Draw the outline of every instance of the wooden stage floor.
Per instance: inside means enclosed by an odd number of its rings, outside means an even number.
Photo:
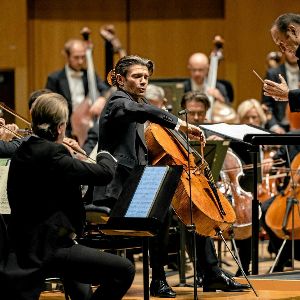
[[[255,276],[250,276],[250,280],[259,296],[257,298],[252,290],[245,292],[208,292],[204,293],[200,287],[198,290],[198,299],[221,300],[273,300],[278,299],[287,300],[291,299],[296,300],[300,300],[300,262],[295,260],[295,268],[292,272],[291,268],[286,268],[284,273],[275,273],[271,276],[267,276],[266,274],[272,265],[273,261],[266,250],[266,244],[260,244],[260,254],[259,273],[262,278],[258,278]],[[143,285],[141,256],[135,256],[136,266],[136,274],[133,285],[123,299],[126,300],[143,300]],[[167,279],[169,283],[176,292],[178,296],[174,299],[194,300],[194,291],[192,287],[176,287],[179,282],[179,277],[178,272],[172,272],[167,270]],[[222,254],[223,268],[227,271],[234,274],[237,268],[229,254],[225,252]],[[41,295],[40,300],[64,300],[64,295],[61,293],[45,292]],[[187,277],[193,273],[191,264],[189,262],[188,266]],[[241,278],[236,279],[242,283],[246,283],[245,279]],[[192,283],[193,278],[187,279],[187,283]],[[150,297],[150,299],[168,299],[166,298],[160,298]],[[274,276],[278,274],[280,276]]]

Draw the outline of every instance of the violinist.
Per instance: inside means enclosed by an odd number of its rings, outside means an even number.
[[[49,75],[47,79],[46,88],[54,92],[61,94],[68,102],[70,117],[72,113],[76,108],[85,98],[89,94],[86,64],[86,45],[83,40],[75,39],[69,39],[64,46],[64,53],[66,60],[66,64],[64,68]],[[103,96],[108,87],[100,78],[96,77],[97,88],[101,96],[97,100],[90,108],[90,112],[92,116],[98,117],[100,114],[106,101]],[[68,124],[67,132],[67,136],[71,137],[72,129],[70,124]]]
[[[227,273],[222,270],[219,266],[219,262],[212,238],[196,235],[197,263],[196,269],[197,273],[197,281],[199,286],[203,286],[204,290],[214,287],[219,290],[228,291],[239,291],[250,288],[248,286],[237,282]],[[209,108],[210,104],[209,100],[206,94],[199,92],[188,92],[183,95],[181,103],[181,107],[187,110],[187,118],[188,122],[196,126],[205,123],[206,119],[205,120],[206,113]],[[216,135],[209,135],[209,133],[205,131],[207,135],[207,140],[222,140],[222,138]],[[188,248],[191,255],[191,246],[188,242]]]
[[[239,120],[241,124],[253,125],[259,127],[264,127],[267,121],[267,118],[259,101],[255,99],[248,99],[241,102],[237,109],[237,113]],[[242,266],[246,274],[249,274],[249,267],[251,259],[251,237],[244,239],[235,241],[239,250],[239,254]],[[252,158],[250,153],[247,148],[243,143],[235,142],[231,142],[230,146],[234,152],[238,155],[244,165],[252,163]],[[253,169],[243,171],[244,175],[240,178],[239,182],[242,189],[248,192],[253,192]],[[272,158],[261,159],[261,155],[259,155],[257,160],[263,163],[262,171],[265,174],[269,172],[272,166],[273,160]],[[241,276],[242,274],[241,270],[237,270],[236,276]],[[262,175],[258,176],[259,180],[261,180]],[[253,207],[248,207],[250,211]]]
[[[6,281],[3,288],[7,289],[7,299],[38,299],[46,277],[57,276],[63,278],[65,290],[72,299],[121,299],[131,285],[134,275],[134,269],[131,263],[127,260],[118,256],[106,253],[77,244],[73,240],[76,235],[81,236],[85,220],[83,203],[81,197],[80,184],[107,184],[113,178],[117,164],[116,159],[107,152],[98,152],[96,164],[90,164],[73,159],[68,151],[62,144],[64,138],[68,116],[68,106],[66,101],[60,94],[51,93],[40,96],[34,103],[32,110],[32,127],[34,134],[19,147],[11,161],[8,178],[7,188],[8,198],[11,209],[11,217],[8,227],[9,245],[11,250],[7,258],[8,263],[3,269]],[[100,285],[93,294],[91,287],[91,283]]]

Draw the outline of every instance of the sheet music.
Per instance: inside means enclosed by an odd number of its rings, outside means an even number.
[[[10,207],[8,202],[7,193],[7,180],[8,176],[9,166],[6,166],[0,165],[0,213],[3,214],[10,214],[11,212]]]
[[[243,141],[244,136],[247,134],[270,134],[270,132],[260,129],[244,124],[233,124],[219,123],[217,124],[204,124],[200,125],[200,127],[214,132],[218,134],[219,134]]]
[[[131,202],[124,217],[139,217],[144,218],[148,217],[154,201],[159,190],[161,184],[167,172],[168,167],[145,167],[143,174],[137,187]]]

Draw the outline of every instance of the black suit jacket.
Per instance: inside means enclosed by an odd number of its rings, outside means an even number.
[[[230,103],[230,100],[227,93],[225,85],[217,81],[216,84],[216,88],[218,89],[225,99],[226,104],[227,103]],[[187,79],[189,80],[184,81],[184,91],[185,93],[191,91],[192,89],[191,79]]]
[[[48,76],[45,88],[49,89],[54,92],[60,94],[65,97],[68,103],[69,113],[69,120],[72,113],[72,103],[70,90],[66,74],[65,68],[64,68],[60,70],[52,73]],[[97,87],[97,88],[101,96],[109,87],[97,76],[96,75]],[[85,97],[88,93],[88,88],[87,71],[83,69],[83,78],[82,76],[85,93]],[[72,133],[71,127],[69,122],[67,130],[67,136],[71,136],[71,131]]]
[[[287,102],[281,101],[275,101],[274,98],[268,96],[262,95],[262,103],[266,104],[270,109],[272,113],[272,118],[268,123],[266,127],[269,128],[277,124],[284,127],[281,123],[285,115]],[[281,64],[279,67],[275,68],[269,68],[267,72],[265,78],[275,82],[280,82],[279,77],[279,73],[283,76],[285,80],[287,80],[286,69],[285,65]]]
[[[147,146],[144,137],[144,123],[148,120],[166,127],[174,129],[178,121],[177,117],[164,110],[158,108],[144,103],[138,103],[127,93],[121,90],[117,90],[109,99],[101,115],[99,122],[99,135],[98,150],[107,150],[118,159],[118,167],[114,179],[105,189],[96,187],[94,193],[94,202],[99,206],[98,200],[102,200],[111,198],[118,199],[123,187],[124,181],[135,166],[147,164]]]
[[[48,76],[45,88],[49,89],[54,92],[60,94],[64,96],[68,102],[70,113],[71,115],[72,111],[72,106],[71,95],[67,78],[65,68],[64,68],[60,70],[52,73]],[[108,89],[108,87],[101,79],[96,76],[97,83],[97,87],[101,95]],[[83,78],[82,76],[85,93],[86,96],[88,93],[88,88],[87,71],[83,69]]]
[[[54,250],[61,245],[70,232],[76,232],[79,236],[82,232],[85,221],[85,213],[81,195],[80,184],[107,184],[113,177],[117,165],[109,154],[98,155],[98,164],[86,163],[72,158],[69,152],[63,145],[48,141],[44,139],[32,136],[19,147],[11,161],[8,177],[7,188],[8,198],[11,209],[11,216],[8,231],[11,246],[18,258],[18,264],[24,268],[40,268]]]

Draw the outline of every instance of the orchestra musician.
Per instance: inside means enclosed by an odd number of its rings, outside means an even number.
[[[86,44],[83,40],[77,39],[69,39],[64,46],[64,52],[66,60],[66,63],[63,69],[52,73],[48,76],[45,88],[60,94],[68,101],[68,106],[70,115],[69,119],[72,113],[81,102],[85,99],[89,92],[86,65]],[[99,116],[104,106],[106,101],[103,95],[110,88],[96,75],[96,86],[101,96],[93,104],[90,108],[90,114],[95,117]],[[71,124],[68,124],[66,135],[71,138],[72,132]]]
[[[228,274],[219,267],[219,262],[214,245],[213,239],[198,235],[196,236],[197,262],[196,269],[198,286],[203,286],[204,290],[211,287],[216,287],[216,289],[226,291],[238,291],[248,289],[249,285],[242,285],[237,282]],[[205,119],[206,113],[209,108],[210,104],[209,100],[206,94],[196,91],[189,91],[182,96],[181,107],[187,111],[187,117],[188,123],[198,126],[199,125],[205,123]],[[221,137],[212,134],[207,136],[207,140],[221,140]],[[188,248],[191,252],[189,243]]]
[[[152,74],[153,70],[153,65],[152,61],[136,56],[126,56],[120,59],[112,73],[112,84],[117,86],[118,89],[109,99],[101,115],[99,122],[99,150],[102,149],[106,150],[113,154],[118,160],[118,165],[116,174],[114,180],[106,188],[96,187],[94,193],[94,205],[113,207],[119,196],[123,188],[124,182],[128,177],[134,166],[147,164],[147,150],[144,139],[144,123],[148,120],[169,128],[186,132],[188,127],[190,137],[198,140],[202,133],[199,128],[191,124],[187,125],[185,121],[183,121],[166,111],[145,103],[143,100],[148,83],[149,78]],[[152,241],[152,248],[150,251],[150,264],[152,268],[152,281],[150,287],[150,292],[152,296],[173,298],[176,294],[167,283],[163,266],[167,264],[167,254],[165,250],[164,240],[162,238],[161,243]],[[222,271],[216,273],[214,269],[205,279],[203,287],[206,290],[213,290],[220,289],[229,291],[247,289],[248,285],[239,284]],[[167,233],[165,225],[164,232],[159,233],[157,239]]]
[[[229,103],[232,99],[230,101],[225,85],[217,81],[216,88],[207,88],[207,77],[209,69],[209,60],[207,56],[203,53],[199,53],[195,53],[190,56],[188,60],[188,69],[190,73],[190,78],[184,82],[184,92],[193,91],[197,91],[205,93],[214,97],[217,101]]]
[[[63,279],[65,291],[73,299],[121,299],[131,285],[134,277],[134,267],[127,259],[74,243],[74,238],[81,235],[85,221],[83,204],[81,196],[80,184],[108,184],[113,178],[117,165],[116,159],[109,152],[101,151],[97,154],[97,164],[92,164],[73,159],[63,143],[69,114],[67,101],[60,95],[55,93],[47,93],[38,97],[34,103],[31,111],[33,135],[19,147],[11,161],[8,178],[7,191],[11,212],[8,233],[10,251],[4,268],[5,280],[3,288],[7,289],[7,299],[20,300],[39,299],[45,278],[55,276]],[[100,284],[93,294],[90,284]]]
[[[298,59],[297,63],[300,68],[300,60],[299,62],[300,54],[300,15],[292,13],[287,13],[282,15],[281,15],[276,19],[271,28],[271,35],[275,44],[278,46],[281,52],[289,52],[295,55]],[[291,112],[300,112],[300,89],[289,89],[288,85],[286,81],[280,73],[279,77],[280,83],[265,79],[263,88],[265,96],[273,97],[275,101],[289,101],[290,108]]]
[[[267,121],[267,118],[261,105],[259,101],[255,99],[247,99],[240,103],[237,109],[237,113],[239,120],[240,124],[255,125],[253,126],[264,128]],[[251,237],[244,239],[235,241],[239,251],[239,255],[241,263],[243,269],[246,274],[250,274],[249,268],[251,260]],[[251,155],[246,146],[242,143],[236,142],[232,142],[230,146],[234,152],[238,155],[244,165],[251,164],[253,163]],[[243,170],[244,176],[241,176],[239,181],[240,185],[245,191],[253,193],[253,167],[247,170]],[[262,162],[262,168],[258,168],[262,171],[263,174],[269,173],[273,163],[273,158],[264,158],[263,154],[258,156],[258,161]],[[240,269],[236,271],[236,276],[241,276],[242,274]],[[262,176],[258,176],[260,182]],[[253,209],[250,206],[249,209]]]

